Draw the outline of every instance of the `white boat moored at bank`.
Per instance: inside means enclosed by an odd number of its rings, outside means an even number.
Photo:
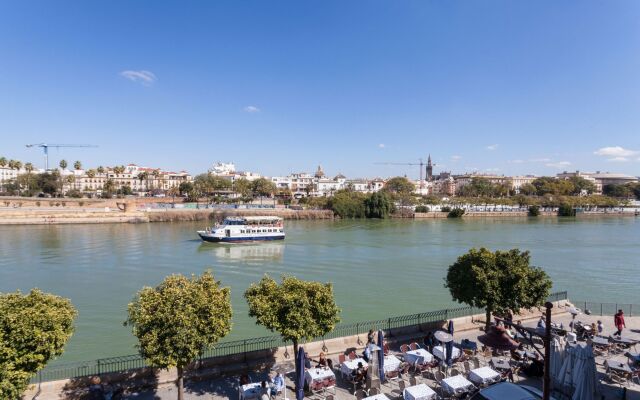
[[[283,240],[285,235],[282,217],[270,216],[248,216],[246,217],[226,217],[222,224],[217,224],[213,227],[197,232],[201,239],[208,242],[244,242],[274,240]]]

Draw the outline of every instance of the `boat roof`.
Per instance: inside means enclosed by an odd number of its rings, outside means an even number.
[[[239,221],[265,221],[280,220],[284,219],[282,217],[274,216],[247,216],[243,217],[227,217],[226,219],[230,220]]]

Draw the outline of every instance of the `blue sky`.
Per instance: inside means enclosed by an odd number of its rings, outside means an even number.
[[[275,175],[314,169],[320,162],[328,173],[356,176],[418,175],[417,168],[379,165],[375,162],[412,162],[431,154],[439,170],[550,174],[565,170],[608,170],[640,175],[640,1],[218,1],[0,1],[0,155],[43,164],[40,150],[24,148],[26,143],[92,143],[100,148],[51,150],[51,161],[80,159],[87,166],[134,163],[199,173],[216,161],[234,161],[239,168]]]

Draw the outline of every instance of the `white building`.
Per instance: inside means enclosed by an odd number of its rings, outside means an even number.
[[[524,176],[516,176],[510,177],[511,184],[511,188],[515,191],[516,194],[519,194],[521,186],[525,184],[531,184],[537,177],[533,175],[526,175]]]

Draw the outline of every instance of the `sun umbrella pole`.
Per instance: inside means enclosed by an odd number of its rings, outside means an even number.
[[[545,350],[544,363],[543,390],[543,400],[549,400],[550,398],[551,387],[550,382],[550,363],[551,353],[550,349],[551,333],[551,309],[553,308],[553,304],[550,302],[545,303],[546,311],[546,320],[544,343]]]

